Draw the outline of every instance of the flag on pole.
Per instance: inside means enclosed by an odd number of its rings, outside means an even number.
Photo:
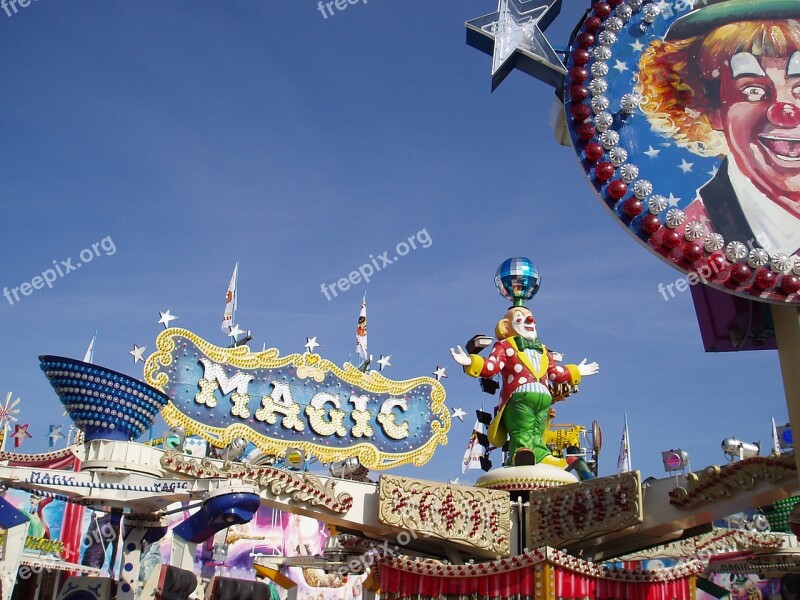
[[[226,303],[223,315],[221,326],[223,333],[229,333],[234,325],[234,316],[238,303],[237,293],[238,267],[239,264],[237,260],[226,294]]]
[[[84,357],[83,362],[89,363],[93,363],[93,358],[94,348],[96,340],[97,335],[97,331],[95,331],[94,335],[88,347]]]
[[[627,414],[625,414],[624,421],[624,427],[621,442],[620,450],[617,463],[617,467],[618,473],[627,472],[632,471],[631,459],[630,444],[627,419]]]
[[[772,424],[773,450],[776,455],[781,455],[781,450],[780,441],[778,435],[776,423],[774,417],[771,418]]]
[[[367,325],[366,302],[366,294],[364,294],[362,301],[356,329],[356,349],[359,356],[366,361],[369,357],[367,347]]]
[[[487,472],[491,467],[491,463],[488,458],[490,446],[486,432],[491,420],[491,415],[481,410],[476,410],[477,419],[462,462],[462,473],[474,469],[481,469]]]

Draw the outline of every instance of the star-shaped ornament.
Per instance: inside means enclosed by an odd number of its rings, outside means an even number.
[[[14,432],[10,435],[14,440],[14,444],[15,448],[19,447],[24,439],[29,439],[33,436],[29,433],[28,429],[30,425],[28,424],[16,424],[14,427]]]
[[[65,437],[62,431],[63,425],[50,425],[50,431],[48,436],[49,440],[49,447],[53,448],[59,439],[64,439]]]
[[[445,367],[441,367],[437,365],[436,369],[434,370],[433,374],[436,378],[438,382],[439,381],[443,378],[448,378],[448,375],[446,373],[446,369]]]
[[[304,346],[309,353],[313,354],[316,347],[321,347],[321,344],[317,342],[316,336],[312,337],[307,337],[307,342]]]
[[[560,12],[562,0],[499,0],[497,11],[466,22],[468,44],[492,56],[492,90],[494,91],[511,71],[516,68],[558,89],[563,83],[566,73],[566,69],[561,59],[547,40],[543,32]]]
[[[457,418],[461,421],[463,422],[463,417],[467,414],[463,409],[462,407],[458,407],[454,409],[452,416],[453,418]]]
[[[133,356],[135,365],[140,361],[144,362],[143,353],[145,352],[147,347],[139,347],[134,342],[133,350],[128,353]]]
[[[235,342],[240,334],[246,333],[237,325],[239,324],[234,324],[231,328],[229,334],[228,332],[228,336],[233,338]]]
[[[391,355],[387,356],[385,356],[381,355],[377,362],[379,366],[379,370],[382,371],[387,367],[391,365],[390,361]]]
[[[163,324],[166,329],[170,327],[170,322],[178,318],[177,316],[173,316],[169,310],[164,312],[160,312],[160,319],[157,324]]]

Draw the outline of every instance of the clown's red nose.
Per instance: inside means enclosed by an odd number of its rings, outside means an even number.
[[[774,102],[769,108],[767,112],[767,116],[770,121],[777,126],[786,128],[800,126],[800,108],[792,104],[780,102]]]
[[[525,320],[525,323],[529,325],[533,324],[535,321],[533,317],[534,316],[529,315]]]

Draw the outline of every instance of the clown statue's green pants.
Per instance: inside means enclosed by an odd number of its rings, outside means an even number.
[[[507,465],[513,464],[514,455],[520,448],[527,448],[533,451],[537,464],[541,463],[546,456],[551,456],[553,452],[544,444],[544,434],[548,421],[552,397],[548,392],[516,392],[510,397],[503,410],[502,419],[502,425],[506,429],[509,439]]]

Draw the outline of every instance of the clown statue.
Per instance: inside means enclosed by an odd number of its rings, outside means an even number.
[[[597,363],[587,363],[585,358],[579,365],[559,365],[560,355],[547,349],[538,338],[535,319],[524,303],[536,294],[540,281],[539,273],[527,258],[513,258],[505,261],[498,270],[495,280],[501,295],[513,301],[513,305],[497,325],[495,331],[497,340],[487,360],[476,354],[468,354],[459,346],[450,350],[454,360],[462,366],[469,376],[485,378],[501,377],[501,398],[488,431],[490,444],[500,449],[508,439],[508,459],[505,465],[518,465],[548,463],[555,464],[551,451],[544,443],[544,435],[553,398],[551,391],[556,384],[578,385],[583,377],[595,374],[599,369]]]

